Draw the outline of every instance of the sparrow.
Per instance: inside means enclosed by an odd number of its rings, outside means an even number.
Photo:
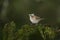
[[[30,21],[34,24],[38,24],[42,19],[43,21],[43,18],[41,18],[33,14],[29,14]]]

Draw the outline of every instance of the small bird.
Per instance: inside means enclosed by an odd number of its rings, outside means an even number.
[[[41,18],[33,14],[29,14],[30,20],[33,24],[38,24],[39,22],[40,21],[44,19],[42,18]]]

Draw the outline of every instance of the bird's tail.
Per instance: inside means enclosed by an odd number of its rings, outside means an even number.
[[[40,20],[44,20],[44,18],[40,18]]]

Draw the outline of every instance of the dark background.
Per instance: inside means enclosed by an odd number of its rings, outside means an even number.
[[[29,19],[28,15],[29,13],[33,13],[43,18],[45,18],[44,22],[48,24],[54,25],[52,24],[60,23],[60,1],[58,0],[0,0],[0,20],[4,23],[5,22],[14,21],[19,24],[21,25],[24,24],[29,23]],[[5,2],[6,3],[4,3],[4,2]],[[4,5],[5,4],[5,7]],[[5,11],[5,12],[4,13],[4,11]]]
[[[38,15],[38,16],[46,19],[41,22],[44,24],[52,25],[53,27],[53,25],[56,26],[56,25],[60,27],[60,0],[0,0],[0,30],[2,30],[3,26],[7,23],[13,21],[15,22],[17,26],[21,26],[25,24],[29,24],[30,23],[28,14],[33,13],[36,15]]]

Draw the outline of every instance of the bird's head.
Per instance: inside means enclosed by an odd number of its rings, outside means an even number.
[[[34,16],[34,14],[29,14],[29,16]]]

